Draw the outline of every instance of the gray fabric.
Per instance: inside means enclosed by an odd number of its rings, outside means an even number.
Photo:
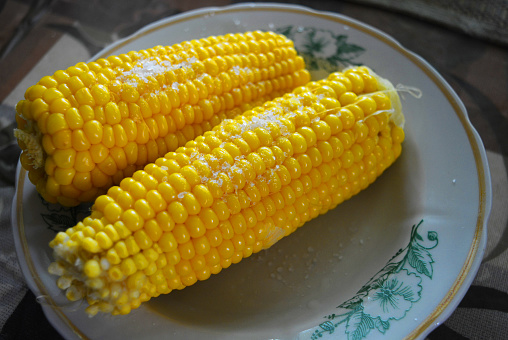
[[[405,1],[395,0],[354,0],[354,2],[379,6],[393,10],[411,14],[429,21],[441,24],[461,31],[467,34],[486,40],[503,44],[508,44],[508,2],[504,0],[473,1],[461,0],[409,0]]]
[[[11,229],[11,220],[10,215],[11,211],[12,199],[14,192],[14,183],[16,166],[20,151],[18,146],[13,140],[12,130],[14,126],[12,116],[13,108],[1,105],[0,108],[0,302],[0,329],[1,329],[24,295],[27,289],[19,267],[14,245],[13,237]]]

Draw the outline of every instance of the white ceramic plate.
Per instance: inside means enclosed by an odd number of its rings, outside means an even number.
[[[67,338],[147,339],[158,338],[282,339],[353,338],[381,339],[422,338],[451,314],[471,283],[480,264],[486,240],[486,224],[491,204],[490,178],[483,144],[468,120],[464,106],[451,88],[431,66],[380,31],[345,16],[286,5],[249,4],[218,8],[207,8],[172,17],[148,26],[136,34],[105,49],[98,57],[213,35],[259,29],[283,32],[293,39],[317,78],[347,62],[366,64],[393,82],[413,86],[422,90],[421,100],[405,93],[403,103],[406,120],[406,137],[401,158],[367,190],[325,215],[318,218],[268,250],[247,259],[204,282],[153,300],[126,316],[99,316],[89,319],[83,311],[84,306],[62,306],[62,297],[47,269],[51,253],[47,245],[58,228],[74,224],[74,219],[85,217],[86,211],[44,204],[28,180],[24,170],[19,171],[17,194],[13,210],[14,232],[20,262],[29,286],[41,300],[48,319]]]

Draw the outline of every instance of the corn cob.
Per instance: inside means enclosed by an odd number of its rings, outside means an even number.
[[[59,276],[57,284],[71,301],[86,298],[89,305],[86,310],[91,316],[99,312],[125,314],[153,297],[192,285],[273,244],[311,219],[328,211],[368,186],[400,155],[404,133],[402,127],[404,121],[397,93],[388,81],[380,78],[365,66],[330,75],[326,80],[310,83],[274,100],[248,111],[232,120],[226,120],[212,130],[150,164],[96,199],[90,216],[65,232],[59,232],[50,244],[54,251],[55,262],[50,265],[49,272]]]
[[[22,166],[29,171],[29,178],[45,200],[67,206],[74,206],[82,202],[92,201],[114,184],[162,156],[209,130],[226,118],[231,118],[256,105],[292,90],[310,80],[302,58],[297,55],[292,42],[283,36],[270,32],[255,31],[243,34],[230,34],[189,41],[167,47],[157,46],[151,49],[114,56],[88,63],[81,63],[43,78],[35,85],[28,89],[16,108],[17,129],[15,134],[23,151],[20,158]]]

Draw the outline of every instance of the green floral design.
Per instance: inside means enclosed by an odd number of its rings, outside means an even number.
[[[306,27],[289,25],[276,29],[277,32],[286,36],[295,42],[295,47],[299,53],[305,60],[307,69],[311,71],[318,70],[323,70],[329,73],[337,71],[347,66],[362,64],[355,61],[365,50],[363,47],[347,42],[348,36],[343,34],[336,35],[332,31],[310,27]]]
[[[433,231],[427,232],[427,241],[418,233],[418,229],[424,220],[413,226],[409,243],[405,248],[398,251],[379,272],[374,275],[353,297],[337,307],[345,312],[338,315],[334,313],[326,316],[327,321],[319,324],[311,335],[311,339],[314,340],[333,333],[339,329],[344,329],[347,339],[358,340],[365,338],[372,331],[376,330],[384,335],[390,327],[390,320],[399,320],[405,317],[407,312],[411,309],[413,304],[420,300],[422,291],[422,274],[432,279],[434,261],[429,251],[438,245],[438,234]]]
[[[85,217],[90,215],[90,204],[84,204],[74,207],[65,207],[58,204],[53,204],[46,201],[39,195],[42,205],[46,208],[43,210],[47,213],[41,213],[41,217],[49,229],[56,233],[62,231],[64,231],[71,227],[75,225]]]

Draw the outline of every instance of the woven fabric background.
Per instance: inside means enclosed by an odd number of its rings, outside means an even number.
[[[473,1],[469,0],[406,0],[402,1],[396,0],[354,0],[354,2],[378,6],[388,9],[410,14],[432,22],[437,23],[458,30],[475,37],[502,44],[508,44],[508,3],[504,0]]]

